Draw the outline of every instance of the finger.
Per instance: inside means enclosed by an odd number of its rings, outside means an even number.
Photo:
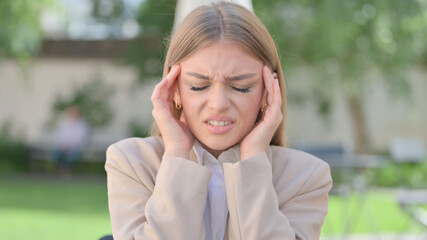
[[[280,87],[278,81],[278,79],[274,79],[272,85],[272,93],[270,94],[272,98],[272,102],[268,104],[270,105],[268,106],[280,106],[281,104],[281,100]]]
[[[282,98],[281,100],[280,88],[278,79],[275,79],[274,82],[274,92],[273,96],[274,100],[273,99],[273,104],[271,104],[270,109],[269,109],[274,117],[273,119],[275,119],[279,125],[283,118],[283,115],[281,110]]]
[[[262,101],[261,105],[262,104],[261,108],[262,108],[266,107],[264,106],[267,105],[267,90],[268,89],[264,88],[262,100]]]
[[[171,70],[167,75],[166,77],[167,81],[167,84],[162,88],[163,94],[164,92],[165,101],[167,101],[172,102],[174,98],[174,94],[175,88],[179,74],[180,74],[180,65],[178,64],[179,65],[174,65]]]
[[[163,78],[155,87],[152,94],[151,99],[153,103],[153,105],[156,105],[157,101],[161,98],[162,93],[162,89],[167,83],[167,79],[165,78]]]
[[[274,101],[279,103],[280,106],[282,103],[282,99],[280,87],[279,80],[277,79],[275,79],[274,84],[275,85],[274,92]]]
[[[273,103],[271,105],[272,108],[274,108],[274,111],[282,113],[281,112],[281,105],[282,101],[281,96],[279,83],[278,79],[275,79],[273,83],[273,92],[274,90],[273,97]]]
[[[167,85],[164,87],[170,88],[172,85],[176,80],[180,73],[180,71],[181,69],[179,64],[175,65],[174,65],[171,70],[166,76],[167,81]]]
[[[271,92],[268,93],[271,98],[270,99],[267,106],[266,110],[270,112],[281,112],[281,104],[282,102],[279,81],[277,78],[272,80],[272,87]]]
[[[268,105],[272,104],[273,100],[273,93],[274,95],[273,88],[273,78],[274,80],[272,73],[269,68],[265,65],[263,69],[263,76],[265,87],[267,91],[267,103]]]
[[[166,76],[160,83],[156,85],[155,89],[153,90],[152,99],[153,103],[158,100],[167,101],[171,101],[173,98],[173,93],[170,92],[170,89],[180,72],[180,65],[174,65],[171,70]]]

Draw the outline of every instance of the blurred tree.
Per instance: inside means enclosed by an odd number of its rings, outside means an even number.
[[[150,128],[148,128],[138,120],[136,119],[131,119],[128,124],[128,130],[129,136],[135,137],[139,137],[144,138],[150,136]]]
[[[15,171],[24,171],[28,169],[28,146],[26,145],[24,137],[23,138],[22,133],[14,134],[12,130],[14,126],[13,125],[13,121],[10,119],[3,123],[0,127],[0,173],[3,173]]]
[[[145,0],[140,4],[136,14],[137,21],[140,29],[139,34],[133,41],[124,59],[125,63],[135,67],[139,74],[139,82],[143,82],[153,77],[160,77],[163,69],[163,60],[166,49],[168,38],[173,27],[174,16],[176,0]],[[123,0],[91,0],[93,4],[92,14],[95,19],[107,23],[111,26],[122,25],[128,16]]]
[[[2,58],[9,57],[15,58],[23,62],[27,61],[39,48],[42,38],[42,32],[39,19],[42,10],[48,7],[54,6],[57,0],[0,0],[0,61]]]
[[[135,41],[127,55],[126,62],[135,66],[139,73],[139,80],[142,81],[152,77],[161,77],[163,68],[163,61],[166,51],[167,43],[173,27],[174,15],[176,0],[147,0],[141,4],[138,14],[138,22],[141,28],[141,32],[139,37]]]
[[[127,19],[136,17],[139,29],[139,34],[133,40],[129,49],[125,54],[124,63],[135,67],[138,72],[138,82],[141,83],[151,78],[161,76],[163,68],[163,60],[166,49],[168,38],[173,27],[174,16],[176,0],[143,0],[137,9],[132,9],[132,14],[130,14],[123,0],[91,0],[93,5],[92,15],[96,21],[100,21],[106,23],[111,27],[121,27]]]
[[[384,75],[385,85],[394,99],[400,96],[410,98],[410,85],[406,80],[405,71],[408,67],[421,62],[427,63],[426,45],[427,39],[427,2],[419,0],[379,0],[345,1],[323,0],[254,0],[253,4],[256,13],[266,25],[278,46],[286,72],[302,63],[307,64],[317,77],[312,79],[312,84],[303,92],[289,92],[291,102],[303,101],[309,99],[314,101],[320,114],[327,116],[333,109],[332,98],[337,89],[343,91],[352,121],[356,152],[363,153],[369,152],[369,136],[363,108],[363,101],[373,82],[369,75],[374,70],[378,70]],[[176,2],[172,0],[146,0],[141,4],[138,14],[138,20],[141,30],[126,58],[126,62],[137,67],[141,81],[151,77],[160,77],[162,70],[162,62],[166,49],[165,41],[172,30]],[[119,3],[123,0],[109,0]]]
[[[124,13],[124,4],[122,0],[91,0],[93,4],[92,12],[92,16],[96,19],[107,23],[114,24],[114,23],[119,21],[123,19]]]
[[[373,79],[368,78],[368,73],[378,69],[384,76],[385,84],[394,98],[401,96],[410,97],[410,87],[405,75],[405,71],[408,67],[421,62],[421,58],[426,56],[427,30],[427,2],[415,0],[402,1],[398,0],[380,0],[376,1],[368,0],[357,1],[311,0],[289,0],[285,1],[271,0],[254,0],[254,9],[272,34],[281,52],[282,61],[286,69],[293,65],[301,64],[301,60],[314,69],[316,77],[304,96],[310,97],[317,103],[318,111],[324,115],[329,113],[332,109],[332,95],[338,89],[343,91],[353,123],[354,137],[356,152],[363,153],[369,152],[369,142],[368,131],[363,108],[363,102]]]

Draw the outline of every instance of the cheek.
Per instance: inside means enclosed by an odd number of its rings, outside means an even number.
[[[261,103],[263,96],[264,88],[262,87],[258,87],[255,89],[245,97],[242,101],[245,104],[241,104],[246,108],[248,109],[246,110],[252,112],[254,111],[258,111],[261,105]]]
[[[255,122],[256,118],[258,117],[261,106],[263,95],[263,89],[261,89],[249,97],[245,99],[243,103],[239,106],[243,106],[242,107],[241,111],[247,114],[248,120]]]
[[[183,112],[186,119],[187,123],[189,123],[196,120],[196,118],[199,114],[201,110],[201,105],[202,99],[201,101],[200,97],[188,90],[185,89],[179,93],[181,93],[181,99],[183,107]]]
[[[252,119],[252,118],[256,118],[260,109],[261,97],[255,96],[254,97],[248,98],[241,102],[240,105],[240,111]]]
[[[183,103],[183,107],[184,105],[188,108],[194,108],[197,102],[196,99],[198,99],[198,96],[192,91],[186,88],[181,87],[179,90],[182,103]]]
[[[178,88],[178,93],[182,102],[183,106],[185,106],[190,105],[188,104],[192,102],[188,100],[192,98],[191,93],[181,81],[179,81]]]

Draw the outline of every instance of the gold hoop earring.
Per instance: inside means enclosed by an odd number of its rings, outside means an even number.
[[[175,108],[178,110],[182,109],[182,105],[177,103],[176,101],[175,104]]]

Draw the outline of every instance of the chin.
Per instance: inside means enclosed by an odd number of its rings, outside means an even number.
[[[217,141],[213,141],[211,140],[213,139],[209,139],[212,141],[200,141],[201,142],[207,147],[210,149],[217,151],[224,151],[237,144],[240,141],[221,141],[215,140]]]

